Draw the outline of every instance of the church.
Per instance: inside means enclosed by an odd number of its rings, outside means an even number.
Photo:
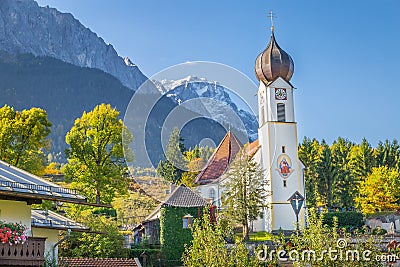
[[[265,198],[263,216],[252,223],[252,230],[273,232],[279,230],[295,230],[297,221],[300,225],[305,225],[306,217],[306,197],[304,179],[304,165],[298,157],[298,148],[297,125],[294,112],[294,88],[290,81],[294,72],[294,64],[290,55],[280,48],[275,38],[273,25],[270,41],[267,47],[257,58],[255,64],[255,73],[259,83],[258,94],[258,110],[259,118],[258,139],[248,145],[248,154],[264,169],[264,186],[269,195]],[[195,179],[196,189],[203,197],[209,199],[219,208],[223,208],[221,201],[224,192],[223,183],[231,163],[243,145],[232,132],[229,130],[212,155],[203,169]]]

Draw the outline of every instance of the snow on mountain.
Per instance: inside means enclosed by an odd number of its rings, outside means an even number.
[[[186,103],[185,107],[200,114],[207,115],[221,123],[229,123],[231,127],[239,128],[242,122],[251,141],[258,138],[258,123],[257,118],[254,113],[249,112],[245,102],[238,103],[233,101],[230,95],[230,90],[215,81],[211,82],[204,78],[200,78],[193,76],[189,76],[182,79],[176,80],[169,80],[153,81],[153,82],[161,93],[164,94],[179,105]],[[188,101],[194,99],[199,99],[199,101]],[[238,116],[238,120],[234,118]]]

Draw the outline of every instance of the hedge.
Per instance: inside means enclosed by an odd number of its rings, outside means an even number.
[[[185,244],[189,245],[192,239],[191,228],[184,229],[182,223],[182,217],[188,214],[192,215],[195,218],[197,218],[200,210],[200,208],[194,207],[196,208],[172,207],[161,207],[160,226],[160,239],[162,252],[165,258],[166,264],[168,266],[178,266],[182,264],[181,259],[184,249]]]
[[[323,222],[329,226],[333,227],[333,218],[337,216],[338,222],[338,226],[341,227],[356,227],[358,228],[363,226],[364,224],[364,218],[362,213],[353,211],[348,211],[350,212],[332,212],[324,213],[323,216]]]

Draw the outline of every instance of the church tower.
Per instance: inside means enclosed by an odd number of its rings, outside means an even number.
[[[259,117],[259,142],[261,149],[261,164],[265,172],[267,189],[270,195],[265,202],[266,206],[263,222],[258,228],[268,231],[281,230],[291,230],[295,229],[297,217],[293,207],[300,206],[290,201],[292,196],[296,196],[305,197],[304,184],[304,166],[298,158],[298,148],[297,127],[294,112],[294,88],[290,82],[292,76],[294,71],[294,64],[290,55],[280,48],[275,38],[274,32],[274,27],[272,26],[272,32],[270,41],[266,49],[256,58],[255,71],[259,84],[258,95]],[[304,224],[305,220],[305,200],[298,215],[298,220],[300,225]]]

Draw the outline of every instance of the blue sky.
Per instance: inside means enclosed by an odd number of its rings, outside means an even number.
[[[275,35],[280,46],[291,55],[295,63],[295,72],[291,82],[297,89],[295,93],[295,107],[300,141],[304,136],[326,139],[330,143],[339,136],[358,142],[364,137],[374,145],[380,140],[400,138],[400,122],[399,118],[400,96],[399,78],[400,74],[400,0],[338,0],[332,1],[310,0],[231,1],[223,0],[184,1],[180,0],[165,1],[99,0],[38,0],[39,5],[47,5],[72,14],[86,26],[103,38],[107,43],[111,43],[121,56],[128,56],[149,77],[169,66],[189,61],[213,61],[229,65],[244,73],[256,82],[254,74],[254,59],[267,46],[270,36],[270,21],[267,14],[271,9],[276,13],[275,26]]]

